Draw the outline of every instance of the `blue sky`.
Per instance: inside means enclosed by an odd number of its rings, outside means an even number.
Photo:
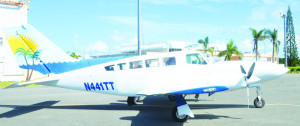
[[[142,43],[160,42],[169,40],[174,41],[182,41],[195,42],[208,36],[211,44],[221,44],[225,45],[229,40],[233,39],[241,52],[251,52],[253,47],[252,40],[252,36],[249,27],[260,29],[266,28],[271,29],[278,29],[278,38],[283,44],[283,19],[281,18],[280,13],[286,13],[289,4],[291,7],[298,47],[300,50],[300,37],[299,33],[300,23],[300,1],[296,0],[142,0]],[[83,1],[65,0],[54,0],[40,1],[36,0],[30,2],[30,8],[28,12],[28,23],[35,27],[58,46],[65,51],[75,51],[83,54],[84,52],[89,55],[102,54],[117,53],[123,45],[131,45],[137,43],[137,0],[87,0]],[[260,53],[270,53],[272,46],[269,40],[260,42],[259,47]],[[279,54],[281,58],[283,55],[283,45],[281,44]]]

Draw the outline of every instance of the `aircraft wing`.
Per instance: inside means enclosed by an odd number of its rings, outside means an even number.
[[[193,94],[210,93],[224,91],[229,89],[228,87],[224,86],[209,86],[205,87],[190,88],[182,89],[153,89],[155,88],[150,89],[146,89],[141,91],[136,94],[140,95],[160,95],[177,94]]]
[[[141,95],[163,95],[168,93],[169,92],[171,91],[165,90],[159,90],[152,88],[150,89],[146,89],[141,91],[136,94]]]

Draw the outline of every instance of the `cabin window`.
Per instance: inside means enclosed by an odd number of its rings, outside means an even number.
[[[121,64],[117,64],[119,70],[126,70],[127,66],[126,68],[126,63],[119,63]]]
[[[190,54],[186,55],[186,60],[188,64],[207,64],[207,62],[202,58],[200,54]]]
[[[3,44],[3,40],[1,36],[0,38],[0,46],[4,45]]]
[[[150,59],[146,60],[145,64],[146,62],[146,66],[147,68],[150,67],[159,67],[159,59]]]
[[[106,66],[105,69],[107,71],[114,71],[114,65],[109,65],[111,66]]]
[[[166,57],[168,58],[163,58],[163,62],[164,66],[176,65],[176,61],[175,57]]]
[[[140,60],[141,61],[136,61],[128,63],[130,64],[130,69],[135,69],[142,68],[142,61]]]

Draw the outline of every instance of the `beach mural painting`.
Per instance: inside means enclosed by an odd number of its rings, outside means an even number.
[[[19,57],[23,57],[24,60],[20,61],[24,63],[21,64],[27,65],[27,72],[26,81],[30,81],[31,78],[33,73],[35,62],[35,60],[40,60],[39,57],[41,51],[39,49],[38,51],[39,45],[29,36],[25,35],[21,35],[17,34],[7,38],[9,44],[13,52],[13,54],[17,56],[18,62],[20,62]]]

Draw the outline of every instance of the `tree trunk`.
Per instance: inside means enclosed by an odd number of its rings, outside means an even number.
[[[274,48],[275,44],[273,40],[273,42],[273,46],[272,59],[272,63],[274,63],[274,56],[275,50]]]
[[[33,73],[34,65],[34,60],[33,58],[33,62],[32,69],[30,75],[28,79],[29,82],[31,78]]]
[[[290,40],[290,60],[287,60],[291,62],[289,63],[290,65],[288,66],[292,66],[292,60],[293,62],[292,55],[292,45],[291,47],[292,40]]]
[[[26,81],[28,81],[29,73],[29,66],[26,56],[24,56],[27,66],[27,74]]]
[[[256,40],[256,62],[258,59],[258,42]]]

